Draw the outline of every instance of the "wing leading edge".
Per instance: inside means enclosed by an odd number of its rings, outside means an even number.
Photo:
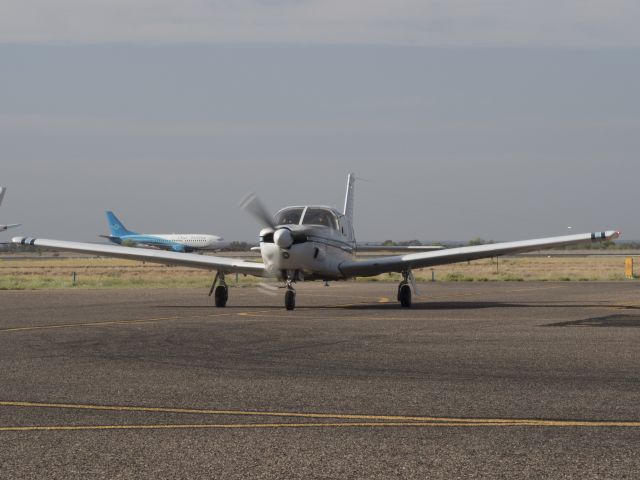
[[[10,224],[6,225],[0,225],[0,231],[4,231],[8,229],[18,227],[22,225],[20,224]]]
[[[37,246],[61,250],[79,252],[133,260],[138,260],[170,265],[177,265],[196,268],[222,271],[226,273],[240,273],[255,276],[264,276],[265,268],[262,263],[244,261],[240,259],[184,253],[128,247],[46,239],[40,239],[28,237],[13,237],[12,242],[18,244]]]
[[[408,270],[435,266],[517,253],[532,251],[552,247],[558,247],[591,241],[599,241],[612,240],[619,237],[620,233],[616,231],[603,231],[601,232],[580,234],[510,242],[446,249],[437,251],[402,255],[378,257],[366,260],[347,261],[340,264],[340,269],[345,277],[370,276],[391,272],[402,272]]]

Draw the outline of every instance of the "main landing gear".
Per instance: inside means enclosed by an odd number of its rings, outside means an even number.
[[[224,272],[217,272],[209,292],[209,296],[214,295],[215,306],[220,308],[225,307],[228,299],[228,287],[225,281]]]
[[[411,284],[414,284],[415,282],[412,275],[410,271],[406,271],[402,273],[403,275],[403,279],[398,287],[397,299],[400,303],[403,308],[407,308],[411,307],[412,303],[412,289]]]

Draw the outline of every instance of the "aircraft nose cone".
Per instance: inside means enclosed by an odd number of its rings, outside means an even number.
[[[273,238],[275,244],[279,247],[283,249],[288,249],[293,243],[293,237],[290,230],[285,228],[281,228],[276,231]]]

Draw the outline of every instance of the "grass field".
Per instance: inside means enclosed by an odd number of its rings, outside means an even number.
[[[165,266],[126,260],[99,258],[62,258],[56,259],[0,260],[0,290],[79,288],[156,288],[163,287],[184,288],[188,287],[209,288],[215,272],[179,267]],[[487,259],[433,268],[433,273],[436,281],[612,281],[625,280],[624,256],[599,256],[595,257],[502,257],[497,265],[495,259]],[[431,268],[414,271],[417,281],[429,281],[433,278]],[[401,277],[397,274],[387,274],[376,277],[359,279],[361,281],[395,281]],[[260,279],[239,275],[238,286],[255,285]],[[230,284],[235,285],[235,275],[230,275],[226,277]],[[640,265],[640,257],[635,257],[636,262]],[[75,271],[75,285],[72,279]]]

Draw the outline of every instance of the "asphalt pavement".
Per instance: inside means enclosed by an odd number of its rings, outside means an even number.
[[[544,282],[428,283],[420,285],[422,294],[411,309],[401,309],[395,301],[395,284],[348,282],[325,287],[318,283],[298,286],[296,311],[284,311],[282,290],[271,296],[255,288],[231,288],[228,308],[216,309],[205,291],[186,289],[0,291],[0,478],[14,478],[492,478],[638,478],[640,474],[640,286],[634,282]]]

